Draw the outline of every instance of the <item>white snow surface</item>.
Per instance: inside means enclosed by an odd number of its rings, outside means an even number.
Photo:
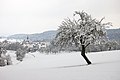
[[[72,52],[70,53],[64,52],[60,54],[60,53],[56,55],[48,55],[42,54],[38,52],[27,54],[23,61],[24,62],[20,62],[15,59],[15,52],[13,51],[8,51],[8,54],[10,54],[12,58],[13,64],[13,65],[2,67],[0,67],[0,80],[120,80],[120,50],[115,50],[117,51],[109,51],[99,52],[89,53],[87,54],[88,58],[92,61],[92,64],[87,66],[85,61],[80,54],[80,52]]]

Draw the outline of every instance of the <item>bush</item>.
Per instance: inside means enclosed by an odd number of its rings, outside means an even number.
[[[17,50],[15,54],[16,54],[16,59],[19,61],[23,61],[24,56],[25,58],[26,50],[24,50],[20,48],[18,49]]]
[[[0,48],[0,66],[2,66],[11,65],[12,63],[10,55],[5,54],[7,53],[6,49],[2,48]]]

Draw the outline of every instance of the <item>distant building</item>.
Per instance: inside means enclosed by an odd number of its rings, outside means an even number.
[[[48,42],[40,42],[39,44],[39,48],[47,48],[45,47],[49,46],[50,43]]]

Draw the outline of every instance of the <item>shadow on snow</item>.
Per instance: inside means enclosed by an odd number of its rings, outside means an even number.
[[[96,65],[107,64],[116,63],[120,63],[120,60],[115,60],[117,61],[111,61],[101,62],[93,63],[89,65],[88,64],[76,65],[65,66],[55,67],[53,68],[71,68],[76,67],[89,66]]]

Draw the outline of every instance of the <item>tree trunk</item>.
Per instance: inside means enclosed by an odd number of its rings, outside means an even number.
[[[82,47],[82,49],[81,54],[88,64],[92,64],[91,63],[85,54],[85,45],[80,46]]]

